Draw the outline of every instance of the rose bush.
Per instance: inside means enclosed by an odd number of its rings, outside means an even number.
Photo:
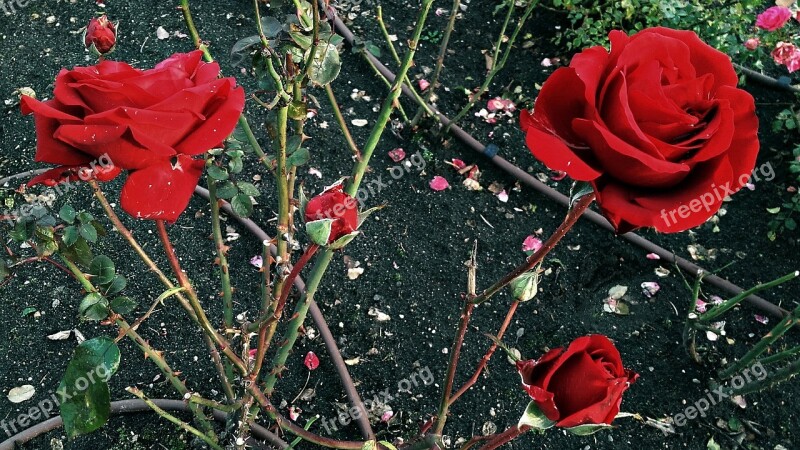
[[[83,168],[94,168],[94,162],[101,157],[108,158],[113,166],[130,172],[121,192],[121,206],[130,215],[140,218],[174,221],[186,207],[204,168],[204,160],[198,156],[217,146],[233,131],[244,106],[244,90],[231,78],[218,78],[220,69],[217,63],[203,63],[201,50],[188,53],[176,54],[148,70],[138,70],[123,62],[102,61],[97,65],[61,71],[57,76],[53,99],[43,102],[23,96],[21,103],[23,114],[34,114],[37,137],[36,161],[57,164],[61,166],[32,180],[29,184],[57,182]]]
[[[519,361],[517,367],[525,390],[548,419],[556,422],[556,426],[565,428],[591,424],[610,424],[619,411],[623,392],[638,378],[638,374],[623,368],[619,352],[607,337],[600,335],[589,335],[574,340],[567,349],[557,348],[549,351],[537,360]]]
[[[757,137],[758,123],[752,96],[736,87],[738,79],[727,56],[702,42],[694,32],[651,27],[630,37],[619,31],[610,32],[611,50],[596,47],[585,50],[572,59],[570,66],[556,70],[543,85],[532,112],[522,111],[521,126],[527,134],[526,142],[535,157],[554,170],[564,171],[575,180],[590,182],[595,191],[599,208],[620,233],[640,227],[653,227],[662,232],[678,232],[700,225],[718,210],[725,196],[736,191],[746,184],[754,167],[759,145]]]

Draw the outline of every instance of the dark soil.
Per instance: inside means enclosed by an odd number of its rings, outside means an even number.
[[[557,226],[566,211],[541,195],[515,186],[515,181],[454,140],[405,132],[386,132],[364,182],[390,179],[388,151],[397,147],[427,155],[425,171],[414,170],[368,197],[367,205],[389,204],[364,225],[364,234],[336,256],[317,298],[346,359],[360,359],[349,368],[365,399],[388,388],[395,398],[389,403],[396,416],[389,424],[374,424],[382,438],[413,437],[421,422],[435,413],[466,282],[465,263],[474,240],[478,240],[479,288],[488,286],[525,257],[519,249],[524,238],[541,227],[545,236]],[[520,307],[505,342],[530,359],[586,333],[603,333],[615,341],[627,366],[642,375],[624,397],[622,409],[655,418],[673,416],[703,397],[720,363],[692,364],[681,344],[683,319],[691,299],[678,270],[666,262],[646,260],[644,251],[588,223],[579,223],[544,264],[553,271],[544,277],[537,299]],[[9,422],[55,392],[76,341],[49,341],[47,334],[77,328],[87,337],[116,334],[116,329],[78,321],[76,307],[81,295],[77,282],[47,263],[23,265],[0,291],[0,326],[4,356],[0,362],[0,421]],[[644,236],[688,259],[690,244],[707,249],[699,264],[746,288],[798,269],[798,234],[787,233],[769,242],[767,208],[781,204],[791,183],[787,168],[791,154],[783,136],[771,133],[771,118],[794,100],[786,94],[748,85],[757,100],[762,127],[759,165],[770,163],[776,176],[734,196],[714,232],[712,223],[676,236],[645,232]],[[0,177],[36,167],[33,121],[19,114],[15,90],[29,85],[42,99],[52,95],[52,81],[60,68],[92,63],[80,44],[79,30],[96,9],[93,2],[33,0],[12,15],[0,16],[0,94],[5,101],[0,122]],[[510,448],[705,449],[710,437],[727,449],[737,445],[718,424],[734,419],[755,424],[739,448],[766,449],[797,448],[800,410],[796,381],[750,396],[744,409],[726,401],[670,436],[630,418],[616,421],[617,429],[579,438],[558,430],[519,438]],[[504,355],[496,354],[482,380],[454,406],[446,432],[453,444],[496,425],[498,432],[517,422],[528,401],[515,370]],[[452,117],[466,101],[464,90],[479,87],[485,75],[483,50],[490,50],[502,18],[493,14],[494,2],[472,1],[457,23],[440,88],[439,108]],[[107,11],[121,22],[120,46],[112,58],[147,68],[175,52],[193,48],[188,38],[156,39],[156,28],[186,32],[175,1],[110,2]],[[199,336],[178,306],[168,301],[140,330],[186,378],[189,387],[218,400],[216,376]],[[191,438],[150,414],[115,418],[96,433],[67,442],[60,430],[46,434],[22,448],[45,449],[60,441],[66,449],[180,449],[193,447]],[[517,48],[487,96],[505,95],[529,101],[554,67],[542,67],[542,58],[570,57],[549,43],[563,16],[542,9],[535,13],[520,38],[535,45]],[[311,402],[299,401],[301,426],[314,415],[333,420],[347,401],[320,338],[309,321],[306,337],[298,344],[276,395],[276,403],[293,400],[307,382],[303,356],[310,350],[320,356],[322,366],[311,374],[308,386],[317,388]],[[198,198],[170,230],[183,264],[207,303],[211,317],[220,317],[207,206]],[[309,92],[320,102],[319,114],[308,123],[313,166],[323,172],[322,180],[301,170],[306,192],[315,192],[350,172],[351,159],[322,91]],[[228,50],[236,40],[254,33],[249,1],[192,3],[198,27],[227,74],[240,74],[228,62]],[[372,119],[386,89],[359,56],[344,50],[344,69],[334,86],[347,119]],[[490,125],[470,113],[462,125],[479,140],[498,145],[503,156],[533,174],[551,174],[527,152],[514,118]],[[136,385],[152,398],[177,396],[155,367],[127,342],[123,341],[123,364],[112,383],[112,399],[130,398],[123,388]],[[258,273],[248,262],[262,247],[230,218],[227,223],[242,236],[230,243],[238,310],[252,318],[258,307]],[[483,334],[496,332],[511,299],[504,292],[477,309],[464,350],[457,385],[466,379],[490,343]],[[113,231],[95,251],[111,256],[129,279],[128,294],[145,307],[163,290]],[[745,305],[726,317],[729,342],[700,342],[714,348],[714,358],[735,359],[771,327],[755,321],[757,310]],[[483,188],[497,181],[510,191],[506,204],[487,191],[473,192],[461,185],[462,178],[444,162],[456,157],[481,166]],[[418,11],[417,2],[383,2],[384,17],[401,50]],[[364,0],[351,10],[353,31],[383,48],[382,62],[392,63],[374,20],[374,1]],[[620,316],[602,313],[603,300],[614,285],[627,285],[631,315]],[[271,180],[265,174],[254,219],[263,225],[274,217]],[[438,38],[431,34],[423,43],[413,73],[418,78],[435,65]],[[152,255],[160,254],[151,223],[124,219]],[[57,199],[101,214],[86,185]],[[765,292],[764,297],[789,309],[796,305],[797,283]],[[436,377],[435,385],[420,384],[396,395],[398,384],[426,367]],[[35,385],[37,395],[22,404],[12,404],[4,397],[9,389],[24,384]],[[449,179],[452,188],[434,193],[427,185],[435,174]],[[359,262],[366,270],[355,280],[348,280],[345,259]],[[648,300],[639,287],[643,281],[658,281],[662,291]],[[359,439],[357,428],[352,424],[332,433],[335,437]],[[430,30],[444,29],[448,13],[430,16]],[[254,124],[263,122],[264,111],[250,102],[247,110]],[[367,313],[374,307],[392,318],[381,323]],[[350,129],[362,145],[370,126]],[[365,91],[371,100],[351,100],[352,91]],[[670,269],[669,277],[658,278],[654,271],[659,265]],[[115,181],[106,190],[114,202],[120,185]],[[570,186],[566,180],[550,183],[565,193]],[[260,173],[253,157],[246,177]],[[440,0],[433,7],[449,8],[451,2]],[[242,76],[241,83],[250,89],[253,80]],[[21,317],[28,306],[39,313]],[[311,430],[325,434],[320,421]],[[403,102],[409,116],[417,108]]]

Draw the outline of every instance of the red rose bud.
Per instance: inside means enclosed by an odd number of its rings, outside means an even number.
[[[517,368],[522,380],[523,387],[533,400],[528,409],[546,417],[535,421],[528,420],[524,417],[522,423],[543,423],[542,429],[554,425],[558,427],[570,428],[585,425],[596,425],[611,424],[619,411],[623,392],[638,378],[638,374],[623,368],[620,354],[609,339],[602,335],[591,335],[577,338],[566,348],[557,348],[550,351],[537,360],[517,361]],[[526,416],[534,416],[530,412],[526,410]]]
[[[116,25],[108,20],[107,16],[103,15],[92,19],[87,26],[86,32],[84,36],[84,44],[89,49],[93,48],[100,56],[112,52],[116,43]]]
[[[356,199],[343,192],[343,183],[337,183],[310,200],[306,206],[305,211],[306,230],[314,242],[320,245],[326,245],[331,244],[343,237],[353,234],[358,229],[358,212]]]

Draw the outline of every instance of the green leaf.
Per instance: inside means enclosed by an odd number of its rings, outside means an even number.
[[[102,255],[99,255],[92,260],[89,267],[89,273],[95,276],[92,281],[96,284],[103,285],[110,283],[114,278],[116,274],[115,266],[112,260],[106,256]]]
[[[779,207],[776,207],[772,208],[767,208],[766,211],[771,214],[777,214],[780,212],[781,208]]]
[[[63,400],[59,406],[66,433],[69,438],[73,438],[79,435],[89,433],[101,427],[108,419],[110,412],[110,396],[108,381],[118,368],[120,361],[120,352],[113,340],[107,337],[99,337],[82,342],[76,349],[72,359],[69,363],[58,389],[59,396]]]
[[[65,227],[63,231],[62,240],[66,246],[71,246],[76,243],[80,236],[79,230],[74,226]]]
[[[527,426],[537,430],[545,430],[554,426],[556,422],[549,419],[545,415],[534,401],[531,401],[526,408],[524,413],[518,423],[518,427]]]
[[[59,217],[67,223],[71,224],[76,220],[77,214],[70,204],[64,204],[59,211]]]
[[[93,243],[97,241],[97,231],[94,226],[90,223],[82,223],[79,227],[79,234],[87,241]]]
[[[85,267],[89,266],[93,258],[92,252],[86,240],[80,237],[73,245],[67,248],[62,248],[61,251],[67,258],[76,262]]]
[[[252,197],[256,197],[260,195],[260,191],[254,184],[247,182],[238,182],[237,185],[239,190],[244,194]]]
[[[79,212],[77,216],[78,220],[82,223],[87,223],[91,222],[95,219],[94,218],[90,213],[86,212]]]
[[[342,66],[339,54],[337,48],[333,45],[326,43],[317,48],[314,59],[308,69],[309,80],[316,85],[323,86],[332,82],[338,75]]]
[[[208,174],[212,179],[219,180],[228,180],[229,176],[228,172],[224,169],[214,164],[210,164],[208,168]]]
[[[376,450],[377,448],[377,441],[375,440],[365,441],[361,448],[361,450]]]
[[[127,314],[133,311],[137,308],[138,304],[133,300],[129,298],[124,296],[120,296],[113,299],[110,303],[110,308],[115,312],[122,315]]]
[[[234,174],[240,173],[243,169],[243,161],[241,156],[232,156],[228,162],[228,167],[230,172]]]
[[[305,226],[306,232],[312,242],[322,246],[327,245],[331,232],[331,225],[334,220],[332,219],[321,219],[314,221],[306,222]]]
[[[796,229],[797,225],[796,221],[792,218],[787,218],[784,222],[784,227],[788,230],[792,231]]]
[[[259,35],[255,35],[247,37],[241,39],[234,44],[231,50],[231,64],[235,67],[241,64],[251,52],[254,46],[260,45],[261,41]]]
[[[307,148],[301,148],[290,155],[287,159],[287,166],[301,166],[307,163],[310,159],[310,154]]]
[[[113,295],[118,293],[124,290],[127,285],[127,281],[125,277],[121,275],[116,275],[106,289],[105,294],[107,296]]]
[[[384,446],[390,450],[398,450],[396,446],[395,446],[391,443],[387,441],[380,441],[380,444]]]
[[[238,188],[230,181],[226,181],[222,183],[218,183],[216,193],[218,198],[220,198],[228,200],[233,198],[238,192]]]
[[[289,119],[296,120],[305,120],[308,110],[306,103],[303,101],[294,101],[288,105],[288,115]],[[288,155],[288,148],[287,153]]]
[[[82,319],[92,321],[98,321],[106,319],[108,317],[109,311],[108,307],[109,305],[108,301],[102,294],[92,292],[85,296],[80,303],[78,308],[79,310],[79,315]]]
[[[234,213],[235,214],[240,217],[248,217],[252,214],[253,210],[252,202],[249,196],[242,193],[238,193],[231,201],[231,206]]]
[[[586,424],[565,429],[573,435],[583,436],[590,435],[599,431],[604,430],[613,429],[614,427],[608,424]]]
[[[10,269],[8,267],[6,260],[2,257],[0,257],[0,281],[5,279],[6,278],[11,275]]]
[[[381,205],[362,211],[358,213],[357,229],[361,227],[362,225],[370,215],[379,210],[383,209],[387,205]],[[352,200],[355,201],[355,199]]]
[[[286,146],[286,155],[290,155],[297,151],[302,146],[302,140],[300,136],[296,135],[292,135],[287,139]]]
[[[21,317],[26,317],[36,312],[38,310],[34,307],[28,307],[24,308],[21,314]]]
[[[328,249],[335,250],[340,249],[352,241],[356,236],[360,234],[360,231],[355,231],[337,239],[333,242],[328,245]]]
[[[707,450],[721,450],[721,448],[719,444],[715,442],[714,438],[712,437],[707,443]]]
[[[267,38],[271,39],[277,37],[280,32],[283,28],[283,24],[277,19],[273,17],[269,16],[261,17],[261,22],[264,34]]]

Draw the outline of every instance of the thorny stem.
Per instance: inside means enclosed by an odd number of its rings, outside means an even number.
[[[253,4],[257,28],[261,43],[264,49],[269,52],[270,56],[267,60],[267,70],[276,86],[277,96],[285,102],[290,102],[291,98],[285,90],[284,88],[282,79],[275,69],[273,61],[274,53],[264,32],[260,11],[259,0],[253,0]]]
[[[530,430],[531,426],[522,426],[521,428],[516,425],[501,433],[496,435],[488,442],[479,449],[482,450],[492,450],[500,447],[510,442],[521,435]]]
[[[475,372],[472,376],[449,400],[449,404],[451,405],[460,397],[470,389],[478,380],[480,376],[498,347],[497,342],[501,341],[511,322],[520,303],[521,302],[515,300],[511,305],[505,319],[500,328],[495,336],[496,340],[490,347],[479,363]]]
[[[275,299],[270,288],[270,264],[271,254],[269,241],[262,244],[263,249],[262,254],[262,271],[263,275],[262,282],[262,301],[261,314],[266,315],[274,305]],[[271,339],[267,341],[267,328],[263,326],[258,329],[258,336],[254,366],[252,372],[253,379],[257,379],[261,371],[266,352],[269,347]]]
[[[361,160],[362,158],[361,153],[350,132],[339,106],[332,88],[329,83],[324,86],[324,87],[335,117],[348,145],[356,160]]]
[[[472,253],[468,265],[467,299],[465,299],[464,306],[461,316],[458,330],[453,344],[450,350],[450,358],[442,396],[436,420],[436,425],[434,431],[434,435],[441,436],[446,422],[450,404],[450,397],[461,351],[470,319],[476,304],[470,300],[476,296],[477,247],[477,241],[475,241],[473,247]]]
[[[800,271],[796,271],[769,282],[760,284],[742,292],[734,297],[713,308],[700,316],[699,320],[703,322],[708,323],[716,319],[720,316],[734,307],[749,296],[756,293],[782,284],[800,276]]]
[[[105,212],[107,216],[115,228],[150,270],[155,273],[164,286],[168,289],[174,289],[175,285],[171,281],[152,260],[138,243],[132,234],[122,222],[113,209],[95,180],[89,180],[89,184],[93,188],[95,195]],[[227,378],[221,358],[214,343],[209,336],[203,334],[204,341],[209,349],[214,364],[220,376],[220,381],[227,396],[233,397],[233,392],[230,382]],[[188,299],[183,294],[179,293],[175,296],[183,308],[194,322],[199,324],[198,318]]]
[[[202,440],[213,449],[218,450],[224,450],[224,448],[219,445],[206,435],[199,430],[167,412],[158,406],[143,394],[144,393],[137,388],[133,387],[127,387],[125,390],[134,395],[146,403],[152,410],[165,419],[177,425],[182,429],[194,435]]]
[[[205,43],[202,42],[192,17],[189,5],[189,0],[181,0],[181,4],[180,9],[182,10],[183,16],[193,42],[197,48],[203,52],[205,60],[212,63],[213,59]]]
[[[496,44],[491,66],[492,67],[483,83],[477,92],[473,95],[471,99],[452,120],[445,131],[458,122],[468,113],[481,97],[488,89],[495,75],[504,67],[519,33],[536,5],[538,4],[538,0],[531,0],[528,6],[519,20],[514,31],[508,41],[500,61],[497,60],[509,20],[515,6],[515,2],[509,2],[509,8],[501,31]]]
[[[178,377],[163,357],[163,352],[153,349],[148,342],[141,337],[135,330],[135,328],[131,326],[119,315],[114,314],[115,322],[119,328],[121,333],[120,337],[124,335],[130,338],[141,350],[145,354],[145,358],[149,358],[161,371],[181,396],[190,392],[184,383]],[[70,260],[63,255],[59,255],[60,257],[76,280],[80,283],[84,290],[88,292],[98,292],[98,290],[77,266]],[[191,410],[202,427],[213,436],[216,441],[211,423],[200,408],[195,405]]]
[[[391,39],[385,24],[383,20],[382,11],[382,7],[378,4],[376,16],[379,26],[389,49],[397,65],[400,66],[401,64],[401,60],[399,56]]]
[[[586,211],[595,198],[595,193],[593,192],[581,197],[568,212],[563,222],[549,238],[545,241],[540,249],[528,257],[526,261],[471,301],[477,305],[487,300],[506,286],[522,274],[532,269],[541,262],[544,258],[558,243],[575,224],[583,213]]]
[[[363,157],[354,167],[350,184],[346,187],[346,193],[351,196],[355,196],[373,153],[390,119],[391,113],[397,103],[401,90],[401,84],[411,66],[419,40],[433,0],[423,0],[412,39],[409,46],[409,50],[398,72],[397,78],[384,101],[377,121],[364,148]],[[315,257],[315,263],[307,281],[306,292],[298,303],[283,340],[280,348],[275,356],[270,373],[266,378],[264,392],[269,396],[272,392],[277,381],[277,377],[284,367],[289,354],[295,343],[301,326],[304,322],[320,282],[333,256],[333,251],[326,249]]]

